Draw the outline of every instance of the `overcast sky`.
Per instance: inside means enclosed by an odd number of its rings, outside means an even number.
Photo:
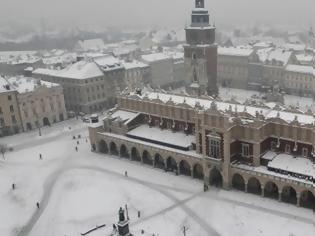
[[[13,21],[38,23],[44,17],[47,24],[51,24],[67,26],[116,26],[120,27],[155,26],[180,26],[189,22],[189,16],[194,0],[0,0],[0,24],[6,24]],[[288,24],[309,26],[315,24],[315,0],[206,0],[206,6],[210,11],[211,16],[217,25],[234,25],[248,23],[257,23]]]

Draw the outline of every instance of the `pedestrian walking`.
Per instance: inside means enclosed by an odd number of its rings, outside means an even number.
[[[76,145],[75,149],[77,153],[78,151],[78,147]]]
[[[39,154],[39,160],[42,160],[42,154]]]
[[[77,141],[77,145],[79,145],[79,141]]]
[[[125,173],[125,177],[128,177],[128,174],[126,170]]]
[[[12,190],[15,190],[15,184],[13,182],[12,186]]]
[[[37,209],[41,208],[40,207],[39,202],[36,203]]]
[[[139,210],[138,212],[138,217],[139,219],[141,214]]]

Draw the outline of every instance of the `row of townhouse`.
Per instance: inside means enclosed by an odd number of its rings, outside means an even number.
[[[301,55],[299,59],[294,53],[294,52],[278,48],[269,48],[255,49],[249,46],[244,47],[235,47],[227,48],[221,47],[218,51],[218,80],[223,86],[244,89],[249,89],[267,91],[277,84],[287,93],[301,96],[314,97],[315,95],[315,75],[314,64],[301,61]]]

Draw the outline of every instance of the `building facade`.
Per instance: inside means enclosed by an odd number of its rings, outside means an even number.
[[[49,126],[55,123],[63,121],[67,119],[67,114],[65,106],[64,98],[63,89],[61,85],[39,80],[39,79],[30,78],[22,77],[13,77],[8,79],[8,81],[17,91],[17,99],[19,110],[20,117],[23,131],[27,131],[35,129],[41,127],[45,126]]]
[[[143,93],[139,92],[135,94],[126,94],[119,97],[117,109],[109,113],[101,124],[89,128],[89,134],[92,150],[102,153],[106,153],[146,164],[165,171],[200,179],[206,187],[215,186],[227,189],[231,188],[294,204],[298,206],[314,208],[315,204],[315,144],[314,116],[310,115],[270,109],[266,107],[258,107],[232,104],[211,99],[207,97],[199,98],[151,92]]]
[[[312,66],[298,65],[289,65],[285,68],[284,77],[284,89],[290,94],[307,97],[315,97],[315,70]]]
[[[127,60],[122,62],[123,65],[125,69],[125,84],[130,88],[135,88],[140,87],[144,84],[149,83],[149,79],[150,69],[149,65],[146,64],[139,61],[133,60]]]
[[[163,88],[167,88],[173,85],[174,83],[173,62],[173,61],[172,57],[162,52],[157,52],[159,53],[152,53],[144,55],[141,56],[141,60],[150,67],[148,80],[152,87],[158,88],[159,87]]]
[[[215,96],[218,94],[217,79],[217,46],[215,43],[215,26],[210,25],[209,15],[208,11],[205,7],[204,0],[195,0],[195,9],[193,9],[191,17],[191,25],[185,29],[186,31],[186,43],[184,46],[184,51],[186,75],[186,89],[189,93],[200,96],[206,93]]]
[[[0,76],[0,137],[14,134],[18,133],[22,131],[22,124],[18,105],[17,90],[4,78]]]
[[[61,84],[64,90],[65,101],[67,110],[76,112],[77,113],[83,112],[84,113],[91,113],[112,107],[116,102],[116,97],[125,87],[125,70],[123,66],[119,61],[120,60],[108,55],[92,59],[84,59],[62,70],[36,69],[38,70],[33,71],[33,76],[49,82]]]
[[[247,88],[249,83],[249,63],[254,54],[254,50],[250,48],[244,48],[240,47],[236,48],[231,48],[219,47],[218,52],[218,80],[222,85],[224,87],[243,88]]]

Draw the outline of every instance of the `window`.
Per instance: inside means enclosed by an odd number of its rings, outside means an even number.
[[[13,105],[10,105],[10,112],[13,113],[14,112],[14,108]]]
[[[210,157],[218,159],[220,158],[220,140],[216,139],[210,139]]]
[[[302,156],[304,157],[308,157],[308,148],[302,148]]]
[[[242,143],[242,156],[245,157],[249,157],[250,155],[249,144],[246,144]]]
[[[0,114],[3,114],[2,107],[0,107]]]
[[[11,101],[12,100],[12,96],[10,95],[8,95],[8,100]]]
[[[285,147],[285,152],[289,154],[291,153],[291,146],[288,144],[286,144]]]
[[[276,151],[277,147],[277,142],[275,141],[271,141],[271,151]]]
[[[210,134],[206,136],[209,138],[209,156],[213,158],[220,159],[221,157],[221,136],[214,131]]]

